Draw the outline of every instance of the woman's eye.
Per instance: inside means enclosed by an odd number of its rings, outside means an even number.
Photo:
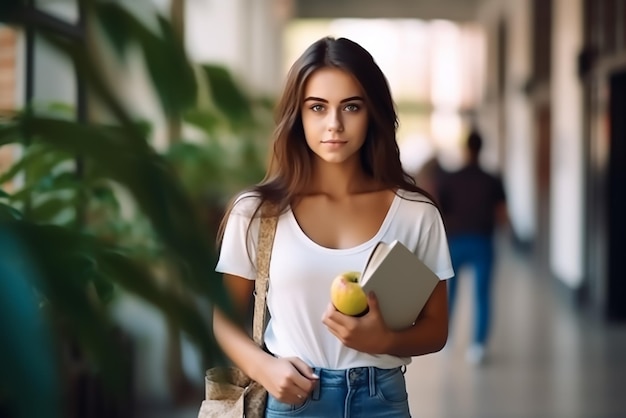
[[[315,112],[319,112],[323,110],[325,108],[321,105],[318,104],[311,106],[311,110]]]
[[[359,110],[360,108],[358,105],[354,104],[347,104],[344,109],[349,112],[355,112]]]

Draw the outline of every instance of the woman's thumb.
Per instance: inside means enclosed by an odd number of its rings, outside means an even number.
[[[306,377],[310,379],[319,379],[319,376],[315,374],[312,368],[299,358],[293,359],[292,363],[301,374]]]

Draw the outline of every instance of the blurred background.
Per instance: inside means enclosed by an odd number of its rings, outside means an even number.
[[[222,360],[210,334],[210,308],[215,302],[229,309],[215,272],[215,233],[225,204],[235,192],[263,178],[274,103],[290,64],[309,44],[325,35],[350,37],[369,50],[387,76],[401,117],[398,139],[405,170],[417,177],[430,161],[449,171],[461,167],[463,141],[472,125],[480,127],[485,141],[481,166],[503,177],[511,226],[499,235],[493,362],[479,369],[469,368],[449,352],[416,359],[407,372],[413,413],[425,417],[617,417],[626,415],[626,404],[617,390],[626,384],[626,282],[619,263],[626,243],[626,0],[127,0],[1,0],[0,13],[0,313],[0,417],[196,417],[202,397],[204,369]],[[459,340],[466,337],[469,298],[457,309]]]

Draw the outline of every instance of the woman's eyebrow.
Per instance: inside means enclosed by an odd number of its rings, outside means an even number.
[[[353,101],[364,101],[364,99],[360,96],[353,96],[341,100],[340,103],[343,103]],[[304,102],[311,101],[321,102],[324,103],[328,103],[328,100],[321,98],[310,96],[306,98],[305,97]]]

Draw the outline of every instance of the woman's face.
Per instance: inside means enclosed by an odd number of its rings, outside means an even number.
[[[312,151],[323,161],[331,163],[342,163],[358,157],[358,152],[365,140],[368,127],[368,112],[365,105],[363,93],[360,86],[350,74],[337,68],[322,68],[315,71],[309,78],[305,85],[303,102],[301,106],[302,121],[307,144]]]

